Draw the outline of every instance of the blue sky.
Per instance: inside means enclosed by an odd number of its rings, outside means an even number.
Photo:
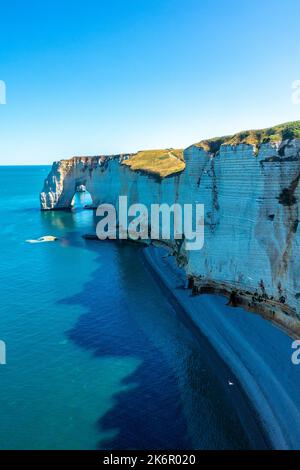
[[[58,159],[74,155],[79,155],[127,152],[150,148],[185,147],[204,138],[231,133],[244,129],[264,127],[291,120],[300,119],[300,105],[291,103],[292,81],[300,79],[299,0],[250,1],[218,0],[153,0],[13,1],[1,2],[0,51],[0,79],[5,81],[7,89],[7,105],[0,105],[0,164],[46,164]]]

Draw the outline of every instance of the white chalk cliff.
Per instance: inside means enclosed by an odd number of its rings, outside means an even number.
[[[192,145],[184,151],[185,170],[162,179],[150,173],[131,170],[129,166],[121,163],[131,155],[91,157],[76,157],[54,163],[41,194],[41,209],[46,210],[69,209],[77,187],[83,184],[91,195],[93,204],[110,203],[117,205],[119,195],[127,195],[129,204],[142,203],[148,206],[153,203],[203,203],[205,207],[205,244],[201,251],[185,251],[185,244],[171,243],[178,262],[185,267],[190,286],[194,293],[213,292],[228,296],[232,304],[241,305],[287,328],[296,336],[300,336],[300,265],[299,248],[300,238],[298,225],[299,221],[300,177],[300,139],[294,138],[257,145],[245,143],[222,144],[214,149],[199,145]]]

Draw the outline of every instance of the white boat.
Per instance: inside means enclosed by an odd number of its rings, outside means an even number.
[[[39,243],[52,242],[57,240],[58,238],[54,236],[50,236],[48,235],[49,236],[44,236],[37,239],[26,240],[27,243]]]

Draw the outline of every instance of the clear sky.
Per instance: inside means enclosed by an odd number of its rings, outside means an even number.
[[[300,105],[292,104],[292,82],[300,79],[300,35],[299,30],[300,0],[125,0],[19,1],[12,0],[0,3],[0,79],[6,82],[7,105],[0,105],[0,164],[43,164],[74,155],[92,155],[133,151],[150,148],[185,147],[204,138],[231,133],[244,129],[265,127],[286,121],[300,119]]]

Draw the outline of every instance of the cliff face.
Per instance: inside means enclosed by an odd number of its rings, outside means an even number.
[[[300,305],[299,289],[300,285],[299,275],[300,271],[299,246],[300,240],[298,226],[299,214],[300,140],[295,140],[276,144],[265,144],[260,147],[257,157],[252,146],[242,144],[235,146],[226,145],[221,147],[218,156],[212,159],[200,148],[190,147],[185,154],[189,170],[185,176],[193,190],[193,194],[203,201],[206,209],[205,244],[201,251],[190,252],[187,271],[195,278],[196,287],[202,292],[211,291],[223,293],[231,297],[233,303],[241,304],[252,310],[260,312],[299,333]],[[206,160],[202,170],[196,162],[200,160]]]
[[[299,247],[300,239],[298,225],[299,220],[300,176],[300,138],[270,143],[264,143],[259,146],[245,143],[219,145],[212,154],[212,149],[198,144],[184,150],[185,170],[166,178],[159,178],[145,172],[132,171],[128,165],[121,163],[131,155],[123,155],[103,157],[79,157],[55,163],[46,181],[41,197],[41,208],[45,210],[69,208],[77,186],[83,183],[90,193],[95,206],[101,203],[111,203],[116,205],[119,195],[127,195],[129,204],[138,202],[149,206],[153,203],[203,203],[205,207],[205,242],[202,251],[186,251],[184,242],[180,248],[172,241],[170,245],[179,263],[184,265],[194,292],[214,292],[226,295],[230,298],[231,303],[241,305],[285,326],[296,334],[300,335],[300,268]]]

